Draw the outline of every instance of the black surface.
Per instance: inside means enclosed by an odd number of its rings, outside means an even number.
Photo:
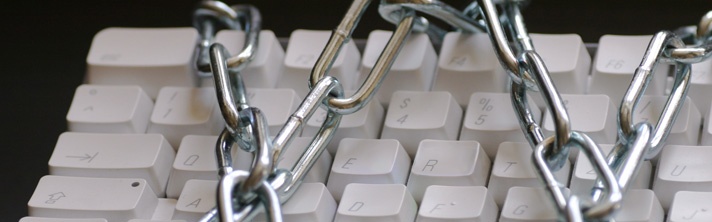
[[[85,66],[85,59],[93,34],[106,27],[118,26],[129,27],[161,27],[190,26],[190,15],[195,1],[140,0],[68,1],[9,1],[0,6],[5,21],[0,29],[3,42],[0,71],[3,77],[0,83],[2,90],[0,105],[1,130],[0,139],[2,151],[0,155],[0,221],[16,221],[26,214],[26,204],[39,178],[47,172],[47,163],[57,137],[66,128],[65,117],[75,88],[82,82]],[[700,16],[712,7],[709,1],[534,1],[524,13],[530,32],[555,33],[580,33],[586,42],[595,42],[603,34],[651,34],[662,29],[673,29],[682,25],[696,24]],[[264,17],[264,28],[274,30],[279,37],[288,37],[290,32],[297,28],[332,30],[338,23],[351,1],[322,0],[316,1],[266,1],[243,1],[259,6]],[[371,29],[392,29],[392,26],[380,19],[373,4],[355,33],[356,38],[364,38]],[[227,1],[233,5],[239,1]]]

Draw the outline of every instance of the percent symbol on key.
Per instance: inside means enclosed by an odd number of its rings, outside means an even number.
[[[479,104],[483,105],[482,108],[483,111],[490,111],[494,108],[493,107],[490,103],[491,99],[487,98],[484,98],[479,101]]]

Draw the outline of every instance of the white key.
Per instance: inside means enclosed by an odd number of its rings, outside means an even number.
[[[712,192],[712,162],[708,161],[712,158],[712,147],[706,146],[690,146],[671,145],[663,147],[661,154],[653,185],[653,189],[665,209],[669,209],[675,193],[679,191],[699,191]]]
[[[585,133],[595,141],[600,144],[613,144],[616,138],[617,120],[617,114],[616,109],[607,96],[603,95],[582,95],[562,94],[561,97],[567,109],[571,125],[571,129]],[[544,124],[542,128],[546,135],[554,135],[554,124],[549,110],[547,109],[544,114],[543,119]],[[570,158],[574,158],[578,151],[577,149],[573,149]]]
[[[626,192],[620,211],[616,214],[614,218],[616,222],[637,222],[641,221],[656,222],[664,222],[664,211],[653,191],[646,189],[631,189]]]
[[[323,183],[303,183],[289,200],[282,205],[283,221],[302,221],[325,222],[329,222],[333,221],[337,207],[337,203],[326,188]],[[255,221],[266,221],[264,213],[260,213],[255,219]]]
[[[95,35],[87,57],[87,79],[89,84],[110,85],[140,85],[151,98],[156,98],[161,87],[168,86],[194,86],[196,82],[195,74],[193,73],[194,61],[193,57],[195,48],[199,38],[197,31],[193,28],[106,28]]]
[[[274,33],[269,30],[262,30],[259,35],[258,47],[253,59],[245,69],[240,72],[243,81],[246,86],[261,88],[274,88],[278,80],[282,75],[284,68],[283,64],[285,53]],[[244,31],[230,30],[221,30],[216,35],[215,42],[223,44],[232,57],[241,52],[245,39]],[[214,79],[203,79],[203,86],[214,86]]]
[[[341,121],[327,148],[331,155],[335,155],[340,141],[344,138],[352,138],[375,139],[379,138],[383,121],[385,114],[385,110],[376,97],[373,97],[371,102],[370,102],[360,110],[352,114],[342,116]],[[323,106],[319,108],[309,120],[303,131],[302,136],[314,136],[322,125],[327,113]],[[350,95],[352,94],[346,91],[346,95]]]
[[[298,137],[293,139],[289,147],[281,153],[282,158],[276,167],[291,170],[294,165],[295,165],[309,145],[313,138],[309,137]],[[309,171],[305,177],[303,182],[315,182],[326,183],[327,176],[329,175],[330,169],[332,162],[332,156],[327,152],[323,152]]]
[[[175,160],[172,164],[171,172],[166,190],[167,197],[172,198],[178,198],[186,182],[191,179],[212,180],[219,180],[218,175],[215,148],[217,136],[209,136],[189,135],[184,137],[178,150],[176,155]],[[232,148],[233,169],[246,171],[250,169],[253,158],[252,154],[242,150],[237,147]]]
[[[359,139],[345,138],[341,142],[332,166],[328,181],[327,186],[336,200],[340,200],[346,186],[351,183],[390,184],[405,184],[410,166],[410,158],[397,140],[389,139]]]
[[[171,220],[174,214],[175,208],[177,201],[176,199],[164,198],[159,198],[158,203],[153,215],[150,220],[138,219],[131,220],[128,222],[179,222]]]
[[[500,146],[496,155],[489,181],[488,187],[490,192],[496,203],[500,206],[504,203],[508,190],[512,187],[518,186],[525,187],[543,187],[532,161],[532,150],[528,143],[503,142]],[[570,161],[566,161],[565,165],[558,171],[554,172],[554,175],[561,184],[568,184],[571,167]]]
[[[156,195],[143,179],[123,178],[92,178],[56,176],[49,175],[41,178],[33,194],[28,203],[29,216],[48,217],[73,218],[77,217],[84,218],[104,218],[111,222],[125,221],[136,218],[150,219],[158,202]]]
[[[523,187],[512,187],[509,191],[507,198],[502,209],[499,221],[502,222],[522,222],[529,221],[552,222],[558,221],[558,211],[548,195],[550,195],[543,188]],[[564,189],[564,194],[568,197],[568,189]]]
[[[574,171],[571,177],[571,182],[569,187],[573,195],[590,195],[593,186],[598,175],[594,170],[589,160],[584,153],[579,152],[574,167]],[[628,186],[633,189],[647,189],[649,188],[652,171],[652,165],[649,160],[640,163],[641,165],[636,177]],[[611,152],[613,145],[598,145],[605,157]]]
[[[398,91],[393,94],[392,101],[389,106],[386,116],[381,138],[387,138],[398,139],[403,145],[410,156],[414,157],[420,140],[427,139],[457,140],[462,116],[462,110],[457,104],[450,94],[446,92],[428,92],[406,91]]]
[[[434,185],[427,188],[421,205],[418,212],[417,222],[438,222],[461,221],[469,221],[482,222],[493,221],[497,218],[498,208],[491,196],[485,187],[481,186],[444,186]]]
[[[692,100],[698,108],[702,115],[708,115],[710,108],[712,104],[712,100],[709,96],[712,92],[712,60],[708,59],[702,62],[692,64],[692,70],[690,82],[690,87],[687,94]]]
[[[337,208],[337,204],[323,183],[303,183],[291,198],[282,207],[285,221],[307,221],[322,222],[332,221],[334,217]]]
[[[476,141],[456,141],[434,140],[423,140],[420,144],[417,154],[414,159],[407,186],[417,203],[420,203],[423,198],[423,194],[428,186],[435,185],[466,186],[485,186],[488,179],[490,168],[490,160]]]
[[[205,213],[213,208],[216,204],[216,189],[218,186],[218,181],[212,180],[190,180],[185,184],[185,188],[182,192],[176,203],[173,219],[177,219],[189,221],[198,221]]]
[[[301,98],[305,96],[309,90],[307,79],[308,80],[314,66],[331,36],[331,31],[303,30],[302,29],[293,31],[290,37],[284,61],[285,68],[283,78],[278,81],[278,88],[289,88],[294,89]],[[352,89],[358,78],[358,69],[360,58],[360,54],[354,42],[350,41],[340,50],[339,54],[332,64],[331,68],[328,75],[333,76],[340,81],[344,89]]]
[[[438,63],[437,75],[433,87],[433,91],[447,91],[451,93],[461,107],[465,107],[468,103],[471,94],[475,92],[504,92],[508,77],[504,70],[498,61],[488,35],[486,34],[470,34],[459,32],[451,32],[446,34],[443,40]]]
[[[173,161],[176,152],[161,135],[153,134],[103,134],[67,132],[60,135],[52,155],[49,161],[49,169],[51,175],[114,178],[140,178],[146,180],[148,184],[157,195],[161,196],[165,195],[165,189],[170,171],[170,165]]]
[[[689,97],[686,97],[683,105],[679,112],[666,141],[666,144],[684,145],[697,145],[699,135],[699,131],[702,121],[700,113],[695,105]],[[657,124],[658,120],[667,101],[668,96],[643,96],[639,102],[638,106],[634,112],[634,123],[644,121],[648,121],[652,124]]]
[[[430,91],[434,79],[437,62],[437,55],[427,35],[423,33],[412,33],[406,40],[401,50],[391,68],[386,79],[382,83],[376,95],[381,103],[386,107],[390,102],[391,96],[396,90]],[[364,52],[361,70],[361,77],[359,82],[363,82],[372,69],[391,35],[391,31],[374,30],[369,35]]]
[[[460,140],[474,140],[479,142],[484,150],[492,160],[494,157],[500,144],[507,141],[514,142],[526,142],[517,117],[511,104],[509,93],[483,93],[479,92],[474,94],[470,97],[460,133]],[[531,111],[536,120],[539,121],[541,117],[541,112],[531,99],[528,99]]]
[[[19,222],[107,222],[107,220],[102,218],[89,218],[85,219],[81,218],[54,218],[34,217],[24,217],[19,220]]]
[[[248,101],[250,106],[259,108],[263,113],[267,121],[269,128],[270,135],[275,135],[279,132],[295,110],[299,106],[300,102],[295,91],[291,89],[276,89],[254,88],[248,88],[247,91]],[[296,136],[300,135],[299,131]]]
[[[145,133],[148,125],[150,115],[153,108],[153,102],[139,86],[112,86],[90,85],[82,85],[77,88],[67,115],[68,127],[70,131],[85,132],[124,133]]]
[[[157,98],[151,117],[151,123],[147,132],[163,134],[173,147],[177,148],[183,137],[187,135],[216,135],[224,128],[224,123],[218,107],[214,88],[164,87],[161,90]]]
[[[600,38],[592,70],[591,82],[589,92],[591,94],[604,94],[609,96],[614,103],[619,103],[629,86],[636,68],[640,65],[643,56],[652,36],[627,36],[605,35]],[[662,64],[657,66],[649,86],[646,91],[646,95],[664,95],[665,85],[668,69],[666,65]]]
[[[580,36],[576,34],[530,34],[531,38],[538,54],[541,56],[545,63],[551,77],[559,93],[572,94],[582,94],[586,93],[588,75],[591,64],[591,59]]]
[[[703,121],[703,129],[702,129],[700,137],[701,137],[700,142],[701,145],[712,146],[712,118],[710,113],[712,113],[712,112],[708,112],[705,117]],[[706,107],[709,108],[711,107]]]
[[[668,222],[679,222],[683,221],[688,222],[699,222],[712,221],[712,212],[710,212],[712,207],[712,192],[703,192],[683,191],[675,193],[674,200],[668,213]]]
[[[383,221],[406,222],[414,221],[417,213],[417,205],[404,185],[400,184],[351,184],[346,187],[343,198],[341,201],[338,208],[335,222],[369,221]]]

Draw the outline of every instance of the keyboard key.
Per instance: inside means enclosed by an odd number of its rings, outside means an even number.
[[[493,221],[497,218],[498,208],[485,187],[481,186],[443,186],[435,185],[427,188],[416,221],[421,222],[435,222],[458,221]]]
[[[571,125],[571,130],[574,130],[585,133],[595,141],[600,144],[612,144],[616,141],[617,119],[617,108],[611,102],[607,96],[603,95],[582,95],[562,94],[561,97],[567,109]],[[543,126],[542,128],[546,136],[554,135],[554,124],[549,110],[547,109],[544,114],[543,119]],[[579,149],[572,149],[570,160],[577,155]]]
[[[215,150],[217,140],[217,136],[188,135],[184,137],[178,150],[176,155],[175,160],[172,164],[171,172],[166,190],[167,197],[172,198],[178,198],[183,189],[185,183],[190,179],[213,180],[219,180]],[[253,159],[253,155],[236,147],[232,149],[233,170],[249,170]]]
[[[462,110],[457,104],[450,94],[446,92],[428,92],[406,91],[398,91],[393,94],[392,99],[387,112],[381,138],[398,139],[411,157],[415,156],[418,145],[422,139],[427,139],[456,140],[458,137],[462,115]]]
[[[519,186],[524,187],[543,187],[532,161],[532,148],[526,143],[505,142],[500,145],[493,165],[488,187],[489,191],[497,204],[501,207],[504,202],[511,187]],[[571,167],[570,161],[566,161],[565,165],[558,171],[554,172],[554,175],[561,184],[568,184]]]
[[[196,86],[196,77],[193,70],[194,64],[193,54],[200,35],[192,28],[108,28],[96,33],[87,57],[87,79],[89,84],[110,85],[139,85],[152,98],[156,98],[161,87],[168,86]]]
[[[364,221],[384,221],[407,222],[414,221],[417,213],[417,206],[411,195],[403,184],[348,184],[344,192],[344,195],[339,205],[336,217],[334,221],[339,222]]]
[[[107,220],[102,218],[89,218],[85,219],[79,218],[52,218],[32,217],[22,217],[19,222],[107,222]]]
[[[630,84],[636,68],[640,65],[643,56],[652,36],[629,36],[605,35],[600,38],[596,54],[596,58],[593,65],[591,73],[592,73],[589,94],[603,94],[608,95],[613,103],[618,104],[624,95]],[[657,66],[650,83],[646,91],[646,95],[664,95],[665,85],[668,70],[668,66],[662,64]]]
[[[216,206],[216,190],[218,186],[218,181],[212,180],[190,180],[185,184],[185,188],[182,192],[176,203],[173,219],[177,219],[189,221],[197,221],[210,210]]]
[[[594,170],[588,158],[586,158],[585,154],[579,152],[576,161],[574,165],[574,169],[569,187],[573,195],[589,195],[597,177],[597,174]],[[628,186],[633,189],[648,189],[650,184],[652,172],[652,164],[648,161],[643,161],[635,179]],[[604,155],[607,156],[613,148],[613,145],[598,145]]]
[[[158,203],[155,210],[153,215],[150,220],[146,219],[137,219],[129,220],[129,222],[183,222],[183,220],[171,220],[174,214],[176,206],[177,200],[168,198],[159,198]]]
[[[49,175],[41,178],[28,204],[29,215],[38,217],[81,218],[104,218],[111,222],[118,222],[136,218],[150,219],[158,202],[156,195],[143,179],[121,178],[92,178],[55,176]]]
[[[341,200],[342,195],[346,186],[351,183],[392,184],[405,184],[410,167],[410,158],[397,140],[389,139],[358,139],[346,138],[341,141],[339,148],[333,162],[327,185],[329,190],[337,201]]]
[[[279,132],[295,110],[299,107],[300,102],[295,91],[291,89],[275,89],[253,88],[248,88],[247,93],[248,101],[250,106],[259,108],[263,112],[269,128],[269,135],[275,135]],[[296,135],[300,135],[299,131]]]
[[[542,58],[559,93],[572,94],[582,94],[586,93],[588,75],[591,64],[591,59],[580,36],[576,34],[531,34],[530,36],[537,52]]]
[[[700,143],[701,145],[710,146],[712,146],[712,119],[711,115],[712,112],[708,112],[705,117],[703,121],[703,129],[702,127],[700,138],[701,136]]]
[[[471,94],[477,92],[499,92],[503,93],[506,88],[507,75],[497,59],[491,42],[487,34],[471,34],[459,32],[449,32],[444,37],[438,62],[437,76],[433,86],[433,91],[445,91],[450,92],[461,107],[467,106]]]
[[[699,131],[702,121],[701,116],[697,108],[690,98],[686,97],[668,137],[667,136],[666,144],[683,145],[697,145],[699,135]],[[667,96],[643,96],[639,102],[638,107],[635,111],[634,116],[634,123],[644,121],[648,121],[652,124],[657,124],[659,117],[667,102]]]
[[[507,194],[507,198],[501,211],[500,222],[522,222],[529,221],[552,222],[558,221],[558,211],[548,195],[549,195],[543,188],[521,187],[512,187]],[[565,189],[565,193],[568,197],[568,189]]]
[[[662,205],[665,209],[669,209],[673,200],[675,193],[679,191],[695,191],[712,192],[712,162],[708,161],[712,158],[712,147],[706,146],[691,146],[669,145],[663,148],[658,164],[657,174],[653,184],[653,188]]]
[[[300,29],[292,32],[289,41],[284,62],[285,69],[283,77],[278,83],[278,88],[293,88],[302,99],[309,91],[308,81],[313,68],[327,43],[331,35],[331,31],[326,31],[306,30]],[[346,45],[340,50],[339,54],[332,64],[331,68],[328,75],[333,76],[341,82],[343,88],[348,90],[353,88],[358,78],[358,72],[360,57],[361,57],[356,45],[353,41],[348,41]]]
[[[183,137],[187,135],[216,135],[224,128],[224,122],[218,106],[214,88],[164,87],[161,90],[157,98],[151,117],[151,123],[147,132],[163,134],[173,147],[177,148]]]
[[[420,203],[423,198],[423,194],[428,186],[435,185],[466,186],[485,186],[488,179],[491,164],[490,160],[476,141],[456,141],[434,140],[423,140],[420,144],[417,154],[414,159],[407,185],[416,202]]]
[[[67,115],[67,119],[69,131],[84,132],[121,133],[145,133],[148,125],[150,115],[153,108],[153,102],[139,86],[112,86],[90,85],[80,85],[76,91]]]
[[[527,142],[523,134],[517,117],[510,101],[510,95],[507,93],[485,93],[479,92],[474,94],[470,97],[460,133],[460,140],[474,140],[479,142],[484,150],[491,159],[493,159],[500,144],[507,141],[514,142]],[[530,108],[533,115],[538,122],[541,117],[541,111],[530,98],[529,100]]]
[[[283,206],[284,221],[304,221],[325,222],[333,220],[337,208],[337,204],[323,183],[303,183],[291,198]]]
[[[142,178],[158,196],[164,196],[170,170],[170,165],[173,161],[176,152],[161,135],[153,134],[103,134],[67,132],[60,135],[52,155],[49,161],[49,170],[52,175],[87,177],[118,178]]]
[[[262,30],[259,35],[257,50],[252,61],[240,73],[245,85],[250,87],[259,88],[274,88],[278,80],[284,71],[284,62],[285,53],[277,38],[273,32],[269,30]],[[222,44],[229,51],[231,56],[235,56],[243,50],[245,36],[243,31],[231,30],[221,30],[216,34],[215,41]],[[203,79],[203,86],[214,86],[214,79]]]
[[[437,64],[437,56],[428,36],[423,33],[411,33],[404,43],[386,78],[382,83],[376,95],[383,106],[387,106],[391,99],[391,95],[396,91],[400,90],[423,91],[429,91],[432,85]],[[364,52],[361,68],[361,77],[359,82],[363,82],[374,66],[378,58],[392,35],[390,31],[374,30],[369,35]]]
[[[307,149],[313,138],[309,137],[298,137],[293,139],[288,148],[282,153],[282,157],[279,161],[277,167],[279,168],[291,170],[293,167],[301,157],[306,149]],[[329,174],[332,163],[332,156],[327,152],[323,152],[309,171],[305,177],[303,182],[307,183],[310,182],[315,182],[326,183],[327,177]]]
[[[712,212],[709,211],[712,207],[712,192],[703,192],[682,191],[675,193],[673,202],[668,213],[668,221],[672,222],[685,221],[696,221],[694,222],[712,221]]]
[[[332,138],[331,142],[327,145],[327,149],[331,155],[335,155],[340,141],[344,138],[351,138],[374,139],[379,138],[385,114],[385,110],[376,97],[373,97],[371,101],[362,109],[352,114],[342,116],[342,118],[338,128]],[[320,107],[309,120],[302,134],[302,136],[310,137],[316,134],[322,125],[327,113],[324,107]],[[347,92],[346,95],[350,95],[352,93]]]
[[[614,217],[616,222],[635,222],[639,221],[660,222],[664,222],[664,211],[653,191],[646,189],[632,189],[627,191],[623,200],[620,211]]]
[[[323,183],[303,183],[290,199],[284,203],[282,208],[283,218],[284,221],[302,221],[325,222],[329,222],[333,221],[337,207],[337,203],[326,188]],[[255,219],[255,221],[267,221],[264,217],[264,213],[260,213]]]
[[[687,94],[692,100],[699,110],[702,115],[708,115],[710,108],[712,104],[712,100],[709,96],[712,92],[712,59],[708,59],[702,62],[692,64],[691,76],[690,83],[690,87]]]

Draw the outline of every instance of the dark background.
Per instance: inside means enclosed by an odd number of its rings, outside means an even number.
[[[85,60],[93,35],[105,27],[164,27],[191,26],[191,13],[197,1],[155,0],[51,1],[5,1],[0,8],[5,21],[0,30],[3,45],[0,56],[1,73],[0,86],[0,150],[0,221],[16,221],[26,214],[26,204],[39,178],[47,172],[47,163],[57,137],[66,127],[65,117],[75,88],[81,83],[85,69]],[[587,43],[594,43],[603,34],[650,34],[663,29],[674,29],[679,26],[696,24],[705,11],[712,9],[710,0],[658,1],[546,1],[533,1],[523,13],[530,32],[551,33],[579,33]],[[331,30],[337,25],[351,1],[345,0],[281,1],[264,0],[260,1],[227,1],[231,4],[248,3],[258,6],[263,14],[264,28],[274,30],[279,37],[288,37],[291,31],[297,28]],[[393,26],[381,20],[373,3],[355,33],[355,38],[365,38],[371,29],[393,29]],[[457,1],[456,8],[463,8],[467,1]]]

